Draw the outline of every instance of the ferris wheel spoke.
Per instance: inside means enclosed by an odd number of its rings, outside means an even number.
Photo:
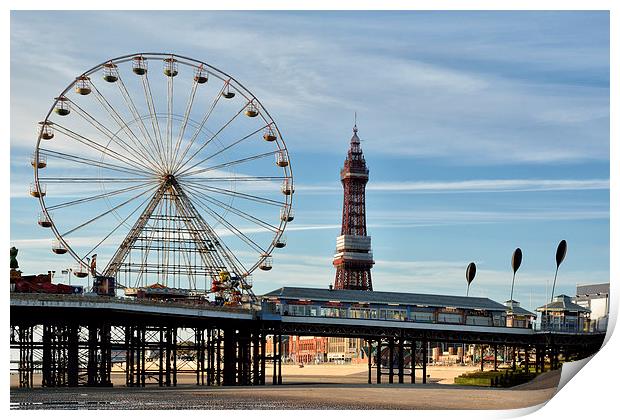
[[[90,159],[66,153],[43,148],[39,148],[39,152],[43,152],[47,157],[54,157],[60,159],[65,160],[84,165],[101,167],[101,168],[113,171],[127,173],[137,175],[142,175],[151,176],[151,174],[142,170],[129,168],[124,166],[117,165],[106,162]]]
[[[140,170],[144,170],[144,162],[137,161],[127,156],[134,156],[127,149],[123,148],[126,154],[122,154],[89,138],[79,134],[67,128],[56,123],[54,126],[57,130],[80,143],[108,156],[131,166],[136,169]]]
[[[235,214],[268,230],[278,233],[280,229],[276,226],[272,225],[265,221],[239,209],[207,195],[202,192],[199,188],[189,186],[189,188],[195,194],[201,198],[208,201],[213,204],[225,210],[230,211]]]
[[[223,177],[193,177],[189,179],[194,182],[208,183],[211,182],[225,182],[229,181],[252,182],[282,180],[290,178],[286,176],[225,176]]]
[[[287,203],[259,196],[243,193],[228,189],[211,186],[207,186],[199,184],[196,184],[197,187],[198,185],[201,189],[218,193],[225,195],[237,197],[248,200],[281,207],[287,204]],[[184,183],[192,184],[192,181],[188,180],[185,180]]]
[[[159,156],[159,151],[154,149],[155,143],[149,131],[146,127],[144,123],[143,119],[134,102],[129,91],[123,81],[119,72],[117,82],[120,91],[129,109],[132,114],[134,119],[138,124],[140,130],[144,138],[144,142],[150,147],[147,148],[151,151],[150,155],[155,157]],[[147,149],[146,144],[143,148]]]
[[[166,155],[165,164],[166,168],[170,168],[171,164],[172,156],[172,120],[174,104],[174,77],[168,77],[167,84],[167,115],[166,138]]]
[[[104,212],[73,228],[61,235],[63,238],[90,224],[111,213],[117,210],[135,200],[144,195],[152,189],[143,192],[115,206]]]
[[[192,268],[191,255],[189,254],[189,250],[185,249],[180,249],[180,253],[182,258],[183,258],[187,268],[188,268],[188,275],[190,287],[190,289],[197,289],[197,281],[196,277],[197,277]]]
[[[145,272],[147,265],[148,258],[153,246],[153,242],[155,241],[157,230],[153,228],[150,232],[150,239],[147,232],[147,240],[148,242],[144,251],[145,251],[141,260],[140,277],[135,285],[137,287],[139,283],[143,278],[142,273],[146,273]],[[158,228],[159,224],[158,219],[155,223]]]
[[[152,247],[155,236],[155,230],[150,231],[150,238],[147,237],[148,242],[144,250],[142,258],[140,260],[140,266],[139,275],[136,280],[133,287],[138,287],[143,278],[146,268],[147,261]],[[148,232],[147,235],[148,237]]]
[[[83,260],[89,255],[90,255],[100,246],[115,232],[123,225],[127,222],[127,220],[137,212],[149,199],[148,197],[140,203],[133,211],[118,224],[114,228],[114,229],[107,234],[102,240],[97,243],[94,247],[84,254]]]
[[[197,211],[185,193],[181,186],[177,184],[177,188],[178,198],[176,198],[179,203],[179,209],[192,217],[189,220],[194,224],[194,221],[202,227],[197,231],[203,232],[214,246],[218,251],[215,255],[221,260],[216,262],[219,266],[223,266],[222,256],[233,270],[239,272],[239,267],[244,270],[243,273],[247,271],[244,266],[230,250],[222,240],[218,236],[214,230],[208,225]],[[208,251],[207,256],[211,255]]]
[[[74,105],[72,107],[76,113],[84,119],[88,123],[112,142],[122,149],[123,152],[132,155],[136,155],[150,163],[141,151],[137,150],[108,128],[86,111],[73,102],[70,102]],[[145,166],[143,162],[142,166]]]
[[[274,156],[276,152],[270,151],[240,159],[216,165],[202,169],[190,172],[188,172],[183,175],[178,176],[178,178],[187,177],[201,173],[233,166],[251,161],[256,160],[267,157]]]
[[[164,150],[162,137],[161,130],[159,126],[159,122],[157,118],[157,114],[153,97],[147,73],[141,79],[143,87],[145,98],[149,112],[150,119],[153,132],[155,139],[155,144],[158,151],[158,155],[162,163],[164,160]]]
[[[85,184],[106,182],[107,183],[128,183],[143,182],[150,178],[125,178],[103,177],[39,177],[39,180],[43,181],[49,184],[73,184],[80,183]]]
[[[188,171],[205,162],[221,154],[239,144],[255,135],[266,128],[267,124],[233,142],[227,146],[199,161],[183,171],[179,173],[179,177]],[[216,136],[214,135],[205,145],[212,140]]]
[[[153,168],[158,167],[162,169],[157,160],[146,148],[141,140],[140,140],[118,112],[114,108],[105,97],[97,88],[94,84],[91,83],[95,96],[99,101],[102,106],[108,113],[118,126],[128,137],[132,142],[136,148],[130,147],[133,151],[141,156],[151,164]],[[106,127],[103,124],[99,123],[102,127]],[[110,132],[112,131],[106,128],[105,129]],[[83,109],[82,112],[86,112]],[[93,120],[98,122],[96,119]]]
[[[172,168],[176,168],[177,163],[177,158],[181,142],[186,130],[195,97],[198,84],[196,81],[193,81],[192,88],[188,100],[183,118],[183,121],[179,131],[173,154]]]
[[[174,197],[177,206],[178,212],[186,218],[187,222],[188,233],[194,240],[194,242],[200,252],[201,258],[207,267],[213,267],[225,269],[224,259],[220,252],[222,252],[220,240],[197,212],[193,206],[186,198],[183,193],[179,193],[178,197]]]
[[[212,141],[230,125],[242,112],[250,102],[248,101],[244,106],[240,108],[238,112],[233,115],[228,121],[213,134],[209,140],[208,140],[193,153],[190,158],[186,159],[184,163],[179,166],[178,172],[182,174],[181,170],[190,162],[194,159],[198,153],[199,153]],[[197,165],[194,165],[187,169],[191,169]],[[257,131],[251,134],[252,135],[261,130],[257,130]]]
[[[138,185],[120,189],[92,196],[61,203],[51,206],[47,207],[47,211],[53,211],[58,209],[89,202],[113,196],[145,187],[146,186],[157,181],[152,181],[142,184]]]
[[[208,205],[198,198],[196,201],[198,206],[202,208],[206,211],[228,229],[232,233],[248,245],[258,252],[262,254],[267,253],[264,249],[240,230],[234,226],[229,222],[221,215],[209,207]]]
[[[226,86],[226,84],[224,84],[216,96],[209,109],[205,116],[195,131],[192,137],[185,148],[184,151],[178,161],[177,165],[174,169],[175,172],[180,169],[179,165],[184,162],[184,159],[189,151],[193,145],[196,139],[202,130],[204,126],[207,122],[212,113],[219,101]]]

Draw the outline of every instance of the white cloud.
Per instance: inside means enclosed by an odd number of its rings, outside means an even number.
[[[555,83],[519,75],[540,66],[543,59],[547,66],[592,69],[604,68],[604,46],[579,47],[579,57],[590,57],[588,64],[576,59],[568,47],[554,48],[517,39],[508,44],[495,41],[491,35],[506,29],[488,19],[479,27],[490,31],[484,42],[475,37],[476,17],[451,27],[443,22],[436,27],[426,23],[418,28],[404,20],[394,27],[381,28],[371,19],[352,19],[352,15],[340,18],[339,25],[345,35],[329,30],[317,31],[319,15],[291,16],[263,13],[199,13],[192,16],[178,13],[96,12],[82,15],[82,20],[97,28],[99,16],[107,25],[125,29],[110,37],[123,37],[134,44],[173,46],[181,53],[202,58],[235,76],[252,90],[271,111],[293,146],[299,150],[324,150],[338,134],[344,117],[356,110],[360,112],[364,136],[370,140],[364,147],[374,154],[430,156],[472,164],[507,162],[558,162],[608,159],[608,90],[604,88]],[[29,68],[22,77],[19,71],[13,82],[16,90],[30,84],[32,92],[51,98],[53,94],[37,86],[57,86],[56,93],[68,80],[114,50],[104,48],[97,54],[82,52],[83,41],[62,26],[36,19],[22,14],[12,21],[12,69]],[[472,61],[490,57],[513,67],[513,72],[493,72],[482,66],[470,66],[464,55]],[[24,109],[35,109],[42,99],[28,95],[17,102]],[[22,124],[13,124],[12,142],[30,137],[30,132],[20,133]],[[66,41],[59,45],[38,34],[47,29]],[[399,28],[410,33],[407,43],[395,36]],[[454,50],[453,42],[466,44],[467,50]],[[153,26],[167,27],[165,33],[152,33]],[[441,30],[447,37],[434,39],[430,34]],[[33,81],[31,73],[36,69],[41,79]],[[312,132],[311,143],[303,134]],[[182,18],[184,25],[171,24]],[[37,121],[36,112],[28,120]],[[420,22],[411,14],[411,22]],[[50,72],[42,63],[53,68]]]
[[[585,190],[602,190],[609,189],[609,179],[587,179],[583,180],[575,179],[480,179],[478,180],[450,181],[421,181],[389,182],[373,181],[366,186],[367,191],[384,192],[440,193],[464,192],[468,193],[485,192],[511,192],[544,191]],[[327,185],[317,185],[297,184],[297,189],[305,193],[326,192],[342,192],[342,186],[335,182]]]

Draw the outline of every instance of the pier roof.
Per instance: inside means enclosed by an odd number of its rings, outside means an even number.
[[[442,295],[377,291],[325,289],[297,287],[283,287],[262,295],[263,298],[301,299],[319,301],[335,301],[355,303],[394,304],[436,307],[452,307],[466,309],[473,309],[497,311],[503,311],[507,309],[504,305],[484,297],[473,297]]]
[[[536,311],[541,312],[578,312],[587,313],[591,312],[591,310],[571,302],[571,298],[566,295],[560,295],[555,297],[553,301],[542,306],[536,309]]]

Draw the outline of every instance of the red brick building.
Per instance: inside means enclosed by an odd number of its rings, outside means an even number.
[[[307,364],[318,363],[326,361],[327,355],[327,348],[328,340],[324,337],[306,337],[290,336],[288,342],[288,346],[287,353],[293,362]]]

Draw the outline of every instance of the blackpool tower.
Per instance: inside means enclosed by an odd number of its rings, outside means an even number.
[[[353,135],[351,139],[348,154],[340,173],[344,191],[343,209],[341,235],[337,237],[336,246],[336,253],[333,260],[333,264],[336,268],[334,289],[365,290],[372,290],[372,284],[370,271],[374,263],[371,248],[371,237],[367,236],[365,204],[365,187],[368,181],[369,173],[364,157],[355,125],[353,129]]]

